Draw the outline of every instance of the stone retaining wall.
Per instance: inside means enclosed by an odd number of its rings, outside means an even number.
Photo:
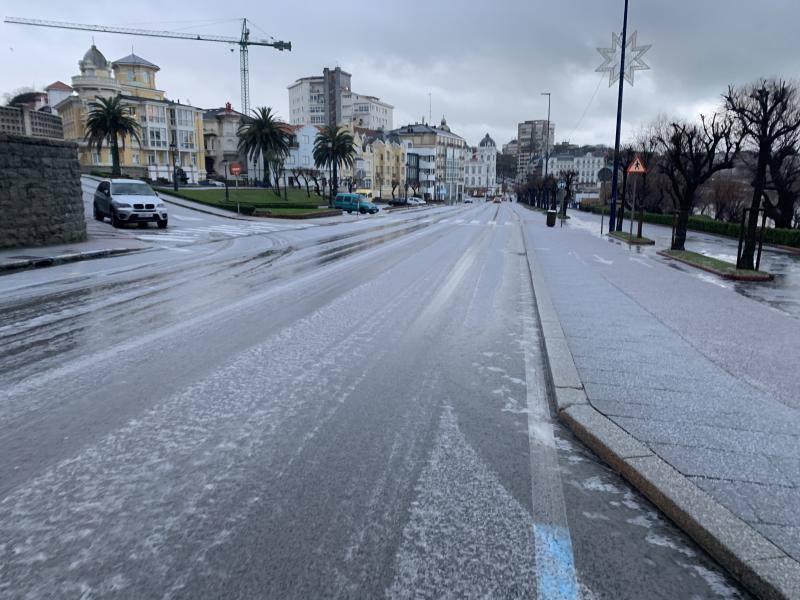
[[[78,242],[86,239],[86,227],[80,177],[81,172],[77,152],[77,146],[71,142],[0,133],[0,248],[49,245]]]

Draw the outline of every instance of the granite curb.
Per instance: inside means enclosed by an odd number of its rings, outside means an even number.
[[[112,256],[147,250],[149,247],[140,247],[138,248],[125,248],[105,249],[71,253],[0,262],[0,274],[5,274],[16,271],[40,268],[75,262]]]
[[[787,600],[800,598],[800,564],[756,530],[712,498],[641,442],[593,407],[586,393],[535,256],[529,250],[528,237],[523,226],[522,234],[534,296],[534,302],[541,328],[545,364],[557,416],[576,436],[618,472],[712,556],[758,598]]]

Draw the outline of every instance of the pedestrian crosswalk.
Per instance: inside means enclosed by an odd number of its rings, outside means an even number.
[[[231,238],[273,233],[284,231],[302,229],[316,225],[308,223],[271,223],[238,221],[234,223],[194,227],[171,227],[165,230],[148,229],[147,231],[143,230],[134,236],[139,240],[152,243],[163,243],[179,245],[183,243],[193,243],[203,240],[209,240]]]

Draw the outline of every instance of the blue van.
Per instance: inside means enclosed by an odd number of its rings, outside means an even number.
[[[380,211],[378,207],[363,196],[353,193],[338,193],[334,200],[334,207],[346,211],[350,214],[355,211],[364,214],[374,214]]]

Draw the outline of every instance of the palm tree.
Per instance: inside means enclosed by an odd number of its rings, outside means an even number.
[[[108,144],[111,152],[112,166],[111,177],[119,177],[121,174],[119,152],[119,145],[120,139],[124,150],[126,137],[131,137],[141,146],[139,135],[141,127],[132,115],[131,108],[123,104],[120,95],[109,98],[99,98],[89,103],[89,113],[87,117],[85,139],[89,144],[89,150],[96,148],[99,155],[104,143]]]
[[[345,128],[334,125],[329,125],[322,128],[316,136],[313,149],[313,157],[317,167],[327,167],[332,169],[329,202],[329,206],[333,207],[333,200],[338,188],[338,169],[341,164],[353,168],[356,154],[353,135]]]
[[[239,139],[238,148],[240,153],[245,154],[253,163],[261,156],[264,164],[264,185],[269,186],[269,175],[276,165],[282,162],[289,153],[290,136],[286,125],[272,111],[271,107],[258,107],[252,111],[253,116],[243,116],[237,132]],[[278,186],[278,181],[276,176],[276,186]]]

